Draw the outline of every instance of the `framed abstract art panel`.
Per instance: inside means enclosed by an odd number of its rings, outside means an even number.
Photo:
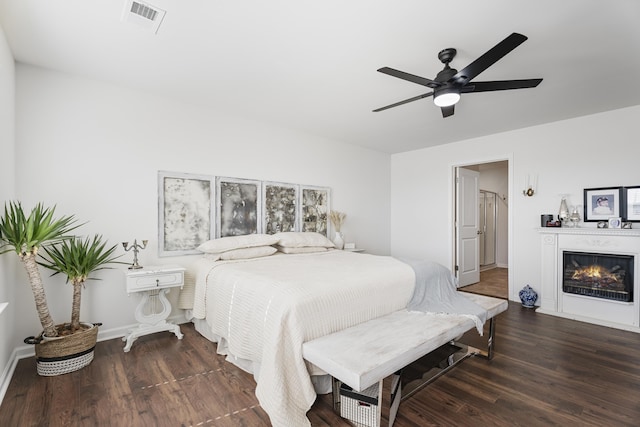
[[[328,237],[328,214],[330,210],[330,189],[326,187],[304,186],[300,186],[300,211],[301,231],[306,232],[317,232]]]
[[[262,196],[261,185],[261,181],[235,178],[218,177],[216,187],[217,237],[222,237],[262,233],[261,208],[261,200]]]
[[[263,192],[262,200],[263,224],[263,232],[267,234],[274,234],[278,232],[282,232],[299,231],[298,211],[299,186],[295,184],[291,184],[274,182],[263,182],[262,186]]]
[[[159,256],[174,256],[201,253],[195,249],[201,244],[215,237],[215,226],[213,204],[215,187],[214,182],[214,176],[158,171],[159,214],[158,223],[159,239]]]

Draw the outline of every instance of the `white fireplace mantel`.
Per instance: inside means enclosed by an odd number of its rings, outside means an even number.
[[[636,332],[640,332],[640,284],[640,230],[636,229],[561,228],[548,227],[538,229],[541,236],[541,288],[539,297],[540,305],[538,312]],[[566,293],[562,289],[563,251],[569,251],[634,255],[633,302],[622,302]]]

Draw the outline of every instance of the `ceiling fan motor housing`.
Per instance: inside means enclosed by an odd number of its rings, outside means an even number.
[[[452,61],[455,56],[456,56],[457,50],[454,48],[447,48],[442,50],[438,53],[438,57],[441,62],[445,64],[447,64]]]

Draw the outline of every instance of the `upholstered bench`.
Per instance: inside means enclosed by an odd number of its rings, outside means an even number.
[[[475,328],[475,322],[468,317],[459,315],[444,315],[401,310],[313,340],[303,344],[303,358],[334,377],[333,388],[334,407],[339,410],[341,381],[355,391],[362,391],[377,383],[379,387],[377,410],[378,426],[382,417],[390,421],[391,426],[394,417],[389,415],[391,400],[393,374],[415,361],[444,345],[456,340],[466,332]],[[486,351],[471,347],[466,347],[464,358],[479,354],[490,359],[493,355],[493,343],[495,330],[494,317],[508,308],[507,300],[461,292],[466,297],[483,307],[488,313],[489,330]]]

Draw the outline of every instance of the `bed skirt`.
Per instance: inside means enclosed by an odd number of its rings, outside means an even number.
[[[185,314],[188,320],[192,322],[197,332],[210,341],[217,344],[217,354],[226,355],[226,360],[244,371],[253,375],[256,382],[260,371],[260,363],[236,357],[228,352],[228,348],[224,338],[218,336],[212,332],[205,319],[198,319],[191,317],[190,310],[186,310]],[[331,376],[313,365],[307,363],[308,367],[313,373],[311,376],[311,381],[317,394],[327,394],[332,392],[332,385]]]

